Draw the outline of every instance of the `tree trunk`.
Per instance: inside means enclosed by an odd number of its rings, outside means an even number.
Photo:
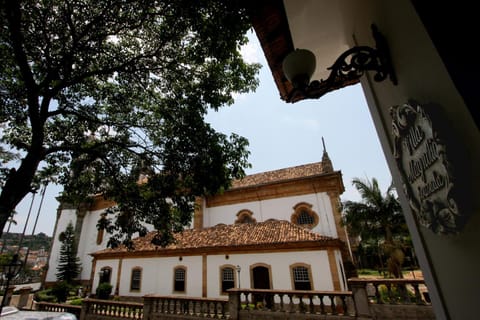
[[[0,238],[3,234],[4,228],[9,218],[16,207],[28,193],[32,191],[32,182],[40,162],[42,158],[39,153],[29,152],[23,160],[18,170],[12,169],[0,194]]]

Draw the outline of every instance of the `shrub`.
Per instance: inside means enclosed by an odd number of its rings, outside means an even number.
[[[96,290],[96,297],[99,299],[109,299],[110,295],[112,291],[112,285],[109,283],[106,282],[99,284]]]
[[[42,301],[47,302],[55,302],[56,300],[55,296],[53,296],[52,291],[51,289],[47,289],[45,290],[37,291],[34,295],[34,300],[38,302]]]
[[[383,303],[389,303],[393,304],[398,303],[403,303],[407,297],[411,300],[415,300],[415,294],[409,290],[408,290],[406,286],[402,285],[395,285],[388,289],[387,286],[382,284],[378,288],[380,295],[380,297]]]
[[[53,296],[55,296],[57,300],[57,302],[62,303],[66,301],[68,296],[71,289],[71,285],[65,281],[61,281],[57,283],[52,287],[51,291]]]

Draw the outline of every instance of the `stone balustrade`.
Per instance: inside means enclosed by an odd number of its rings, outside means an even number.
[[[224,299],[194,298],[181,296],[169,296],[147,295],[143,297],[144,301],[144,314],[147,315],[149,320],[177,318],[180,314],[185,319],[193,318],[197,317],[219,319],[224,319],[228,318],[228,301]]]
[[[419,279],[357,279],[349,279],[348,283],[353,295],[357,317],[364,319],[420,319],[424,320],[431,319],[436,319],[428,296],[428,292],[423,280]]]
[[[349,285],[356,287],[364,287],[367,291],[370,303],[385,304],[410,304],[425,305],[430,304],[424,281],[420,279],[365,279],[355,278],[349,280]]]
[[[199,298],[180,296],[171,296],[149,295],[143,296],[143,303],[123,302],[107,300],[84,299],[79,320],[127,319],[141,319],[158,320],[207,318],[216,319],[247,320],[322,319],[322,320],[341,319],[435,319],[433,311],[424,282],[420,279],[350,279],[348,283],[351,291],[313,291],[250,289],[234,288],[230,289],[228,299],[219,299]],[[38,307],[44,310],[60,311],[54,304],[39,303]],[[70,312],[68,309],[61,309]]]
[[[63,312],[66,312],[74,314],[78,317],[80,316],[82,308],[81,306],[70,305],[66,304],[55,303],[43,302],[38,302],[36,303],[35,304],[35,309],[39,311]]]
[[[306,314],[312,319],[314,315],[322,315],[322,320],[327,315],[351,317],[355,317],[355,312],[351,291],[320,291],[278,290],[256,289],[229,289],[229,303],[230,319],[238,319],[245,318],[248,313],[260,311],[269,312],[271,317],[273,312],[283,314],[287,313]],[[255,318],[259,317],[258,313]]]
[[[144,304],[140,303],[128,302],[94,299],[84,299],[83,301],[81,314],[79,319],[86,320],[118,319],[143,319],[144,311]]]

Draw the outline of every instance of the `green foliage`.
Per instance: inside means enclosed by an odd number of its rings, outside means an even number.
[[[66,282],[72,284],[79,275],[81,266],[79,258],[77,256],[76,244],[74,228],[71,222],[67,226],[64,232],[60,233],[59,238],[61,245],[59,255],[59,261],[57,267],[57,272],[56,274],[57,280]]]
[[[75,299],[70,300],[67,302],[71,305],[82,305],[83,303],[83,298],[77,298]]]
[[[51,290],[52,295],[56,298],[57,303],[62,303],[66,301],[69,295],[70,291],[71,289],[72,291],[72,285],[70,284],[66,281],[60,281],[56,283],[55,284]]]
[[[402,303],[406,301],[415,301],[415,294],[404,285],[394,285],[390,287],[390,291],[386,286],[382,284],[376,289],[379,291],[380,297],[382,303],[388,303],[393,304]]]
[[[34,293],[34,300],[38,302],[42,301],[47,302],[60,302],[58,303],[66,302],[72,305],[81,305],[83,300],[84,299],[79,297],[75,294],[78,288],[75,286],[64,281],[61,281],[56,283],[53,287],[43,290],[38,291]]]
[[[43,248],[47,253],[50,249],[50,247],[52,238],[44,233],[41,232],[35,235],[28,235],[26,234],[23,236],[22,245],[29,248],[29,249],[34,251],[39,250]],[[20,241],[22,234],[20,233],[5,232],[2,236],[2,240],[6,246],[18,245]]]
[[[379,276],[380,274],[378,270],[368,269],[358,269],[358,275],[364,275],[375,276]]]
[[[10,264],[13,258],[13,254],[8,252],[7,252],[0,254],[0,266],[4,266]]]
[[[53,295],[52,290],[51,288],[48,289],[35,292],[34,296],[34,300],[38,302],[44,301],[45,302],[55,302],[57,298]]]
[[[96,289],[96,297],[99,299],[109,299],[112,291],[112,286],[110,283],[104,282],[105,283],[100,283]]]
[[[364,250],[372,248],[380,255],[380,251],[388,256],[386,263],[389,272],[395,277],[402,277],[401,268],[405,256],[402,242],[405,238],[409,238],[409,233],[403,213],[399,202],[396,196],[394,188],[392,184],[383,195],[375,178],[370,181],[366,181],[356,178],[352,182],[359,192],[362,198],[361,202],[346,201],[342,203],[342,209],[344,213],[342,222],[348,229],[351,236],[360,236],[361,242],[359,249]],[[382,269],[384,262],[380,262]]]
[[[63,200],[75,204],[83,203],[91,194],[104,194],[119,204],[99,226],[114,234],[110,246],[129,242],[129,237],[136,232],[144,233],[143,223],[153,224],[159,231],[158,242],[163,245],[172,240],[171,233],[189,221],[194,196],[220,192],[229,187],[232,179],[241,178],[248,163],[247,139],[233,134],[229,137],[214,130],[204,119],[207,112],[233,103],[234,94],[253,91],[259,83],[256,77],[260,65],[246,63],[240,53],[240,47],[247,42],[246,32],[251,28],[249,17],[241,1],[208,0],[196,1],[100,1],[14,1],[0,0],[0,115],[2,155],[10,157],[4,150],[18,150],[22,157],[17,168],[5,163],[0,170],[0,230],[2,230],[11,212],[27,193],[45,181],[53,181],[64,186]],[[148,176],[148,182],[140,187],[137,182],[140,175]],[[142,203],[142,210],[127,211]]]
[[[360,236],[363,242],[371,240],[375,241],[382,240],[388,242],[393,242],[394,237],[407,237],[409,234],[400,204],[395,194],[393,184],[389,187],[384,196],[379,187],[378,182],[374,177],[371,181],[364,181],[355,177],[352,182],[359,192],[362,198],[362,202],[346,201],[342,203],[342,208],[344,213],[343,224],[347,226],[350,234],[354,236]]]

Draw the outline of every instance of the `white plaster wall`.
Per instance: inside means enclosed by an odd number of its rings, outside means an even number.
[[[98,231],[96,226],[101,215],[106,210],[104,209],[93,211],[87,211],[83,220],[82,228],[78,246],[77,255],[80,259],[81,267],[80,279],[86,280],[90,279],[93,258],[90,254],[106,248],[110,234],[104,232],[102,241],[100,244],[96,244]],[[56,281],[55,273],[58,264],[59,252],[61,244],[58,240],[58,234],[66,229],[69,221],[71,221],[75,225],[77,217],[75,209],[62,210],[59,220],[54,241],[51,252],[50,267],[46,281]],[[147,224],[147,228],[151,229],[153,228]]]
[[[253,212],[253,217],[259,222],[263,221],[262,216],[261,201],[256,201],[254,202],[247,202],[236,204],[223,206],[209,207],[210,208],[204,207],[204,227],[211,227],[216,225],[220,223],[227,224],[233,224],[237,218],[236,214],[240,211],[245,209]]]
[[[290,265],[297,263],[304,263],[310,265],[312,273],[313,286],[314,290],[333,290],[333,285],[330,268],[328,260],[328,255],[326,251],[303,251],[299,252],[268,253],[248,254],[229,254],[229,260],[225,259],[225,255],[208,256],[207,261],[207,296],[213,298],[227,297],[220,294],[220,266],[228,264],[241,266],[240,279],[240,284],[242,288],[251,288],[251,283],[250,266],[257,264],[265,264],[271,266],[271,277],[272,289],[281,290],[292,290],[292,283],[290,271]]]
[[[237,213],[242,210],[246,209],[253,212],[253,216],[259,223],[270,219],[286,220],[290,222],[291,216],[294,212],[293,207],[299,203],[304,202],[308,203],[312,205],[312,210],[318,214],[319,218],[319,223],[312,231],[328,236],[334,237],[338,237],[330,199],[326,192],[297,196],[242,203],[216,207],[204,208],[204,227],[214,226],[220,223],[229,224],[233,224],[237,218]]]
[[[183,257],[181,262],[178,257],[124,259],[122,263],[122,273],[119,290],[119,295],[128,296],[142,296],[146,294],[173,295],[198,296],[202,295],[202,256],[190,256],[188,257]],[[186,293],[173,292],[174,268],[181,266],[187,268],[186,279]],[[118,264],[118,260],[101,260],[97,262],[95,273],[95,279],[93,293],[98,283],[98,271],[103,267],[108,266],[112,268],[112,276],[111,284],[115,287],[117,279]],[[138,267],[142,268],[141,290],[138,292],[130,292],[130,285],[131,271],[134,267]]]
[[[98,211],[91,212],[87,211],[83,220],[82,229],[78,245],[77,255],[80,259],[81,267],[80,279],[90,279],[92,262],[92,257],[88,254],[106,248],[106,244],[108,239],[108,235],[104,234],[104,239],[101,245],[97,245],[96,242],[97,234],[96,225],[101,213],[105,210],[96,210]],[[64,209],[61,213],[57,223],[57,227],[55,233],[49,261],[49,268],[46,279],[47,282],[56,281],[56,275],[59,258],[61,243],[58,239],[59,234],[65,230],[70,221],[75,226],[77,220],[76,209]]]
[[[183,295],[193,297],[202,297],[202,256],[186,256],[180,261],[178,257],[124,259],[121,266],[122,274],[118,291],[120,296],[135,296],[140,297],[146,294],[171,295]],[[333,284],[327,251],[303,251],[301,252],[267,253],[249,254],[230,254],[228,259],[223,255],[213,255],[207,257],[207,297],[212,298],[228,298],[220,293],[220,266],[226,265],[241,266],[240,282],[241,288],[251,288],[250,266],[257,264],[263,264],[271,266],[271,279],[273,289],[282,290],[292,290],[292,281],[290,271],[290,264],[303,263],[310,265],[314,290],[333,290]],[[94,294],[99,282],[99,270],[105,267],[112,268],[111,281],[114,293],[117,280],[118,267],[118,259],[97,260],[93,281],[92,292]],[[186,293],[173,292],[174,267],[184,266],[187,270],[186,279]],[[142,267],[141,291],[137,292],[130,292],[130,284],[131,270],[136,267]],[[337,253],[337,261],[341,262],[341,256]]]
[[[162,274],[161,278],[166,278],[167,274],[159,265],[159,259],[149,258],[139,258],[137,259],[124,259],[122,263],[122,274],[119,291],[119,295],[138,296],[151,293],[155,293],[156,285],[158,278],[155,274]],[[141,287],[140,291],[130,291],[131,270],[136,267],[142,268],[142,272]],[[158,294],[162,294],[161,292],[157,292]]]
[[[57,222],[57,224],[53,238],[54,240],[50,252],[50,256],[48,264],[49,266],[46,277],[45,281],[50,282],[54,282],[57,280],[56,276],[60,250],[61,243],[58,239],[60,233],[64,232],[70,221],[74,226],[76,222],[76,209],[68,209],[62,211],[60,216]]]
[[[92,211],[87,212],[84,218],[82,228],[77,254],[82,264],[82,271],[80,275],[81,279],[89,279],[91,275],[92,260],[94,259],[90,255],[90,253],[106,248],[106,244],[108,239],[108,235],[105,231],[102,243],[98,246],[96,243],[98,231],[97,230],[96,225],[101,215],[105,210],[104,209],[100,210]]]

